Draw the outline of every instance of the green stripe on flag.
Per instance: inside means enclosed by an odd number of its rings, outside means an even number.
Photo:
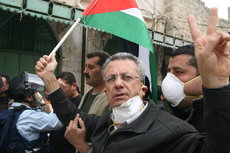
[[[158,93],[157,80],[157,75],[158,77],[157,70],[157,59],[155,53],[150,52],[149,58],[150,68],[151,77],[152,91],[152,98],[156,104],[158,101],[158,96],[156,95],[158,95],[157,91]]]
[[[117,12],[101,13],[100,14],[88,15],[84,18],[83,18],[82,22],[87,25],[90,26],[94,27],[120,37],[141,45],[153,52],[153,49],[152,42],[149,35],[148,30],[144,22],[138,18],[134,16],[118,11]]]

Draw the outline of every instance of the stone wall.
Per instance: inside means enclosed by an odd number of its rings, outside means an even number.
[[[83,29],[82,25],[77,25],[61,46],[59,52],[60,50],[59,54],[61,55],[61,59],[58,63],[59,69],[62,71],[67,71],[72,72],[75,76],[79,87],[80,89],[82,84],[81,84],[83,80],[81,80],[82,71],[82,58],[84,53],[82,51],[83,33]],[[87,28],[86,31],[86,50],[85,54],[98,50],[103,50],[103,48],[111,35],[100,31]],[[69,29],[71,27],[68,25],[53,22],[49,22],[50,25],[53,31],[58,42],[59,42]],[[85,84],[84,83],[85,88],[84,86],[85,92],[90,87]]]
[[[150,30],[159,32],[164,33],[168,35],[176,37],[181,38],[187,41],[191,41],[191,38],[187,20],[188,15],[194,15],[196,18],[198,25],[202,32],[206,32],[206,25],[208,24],[208,20],[210,9],[205,6],[205,3],[200,0],[137,0],[137,2],[145,19],[147,25]],[[219,18],[218,22],[218,26],[221,30],[226,32],[230,32],[230,7],[229,9],[229,20],[226,20]]]
[[[59,52],[60,50],[59,54],[61,55],[61,58],[59,62],[58,63],[59,68],[63,73],[63,71],[67,71],[72,72],[75,76],[79,87],[81,87],[81,74],[82,50],[82,26],[77,26],[67,38],[61,46]],[[51,22],[49,22],[50,25],[55,34],[57,41],[59,42],[61,39],[66,33],[69,29],[71,27],[63,24],[62,24]]]
[[[185,40],[191,41],[191,38],[188,25],[187,20],[188,15],[192,15],[196,17],[197,22],[200,29],[203,33],[206,32],[206,26],[208,23],[208,19],[210,11],[210,9],[205,6],[204,2],[203,2],[199,0],[165,0],[165,15],[169,17],[169,20],[168,20],[166,25],[165,25],[167,34],[181,38]],[[218,27],[222,30],[228,32],[230,31],[230,28],[226,28],[226,27],[230,27],[230,21],[229,21],[219,18],[218,23]]]

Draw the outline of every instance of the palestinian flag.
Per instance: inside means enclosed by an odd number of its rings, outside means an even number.
[[[151,96],[153,101],[156,103],[158,102],[157,95],[158,90],[157,87],[157,61],[155,53],[149,52],[149,50],[144,47],[140,45],[139,44],[138,57],[144,64],[145,68],[145,74],[148,78],[149,79],[149,83],[150,87],[149,88],[151,92],[152,96]]]
[[[86,25],[99,29],[117,36],[135,43],[140,45],[144,47],[153,52],[153,49],[152,42],[149,35],[148,30],[145,24],[144,20],[135,0],[92,0],[92,2],[88,5],[86,9],[83,13],[84,19],[83,17],[82,22]]]

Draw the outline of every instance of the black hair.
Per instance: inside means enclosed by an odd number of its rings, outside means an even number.
[[[152,99],[152,95],[150,87],[150,83],[149,79],[145,74],[145,84],[148,88],[147,92],[145,94],[144,99]]]
[[[157,88],[157,100],[161,100],[160,99],[163,94],[161,86],[158,85]]]
[[[59,78],[64,80],[69,84],[74,84],[72,83],[76,82],[76,80],[74,74],[70,72],[61,72],[57,77],[58,80]]]
[[[90,58],[99,57],[99,59],[97,63],[99,65],[102,67],[105,62],[109,57],[110,56],[109,53],[102,51],[96,51],[94,52],[88,53],[87,56],[88,60]]]
[[[198,68],[197,63],[195,57],[195,49],[193,44],[188,44],[190,45],[184,45],[186,46],[179,47],[174,51],[171,53],[171,56],[172,58],[179,55],[191,55],[192,58],[189,60],[188,64],[196,68]]]
[[[69,72],[62,72],[57,76],[57,80],[59,78],[64,80],[69,84],[71,85],[76,82],[76,79],[73,73]],[[77,85],[77,90],[79,94],[80,92],[79,87]]]

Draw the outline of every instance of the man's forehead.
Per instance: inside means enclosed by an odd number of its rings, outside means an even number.
[[[191,55],[180,55],[170,58],[169,63],[169,65],[183,65],[181,64],[185,65],[189,65],[189,61],[193,58],[192,57]]]
[[[179,60],[178,61],[180,60],[178,59],[185,61],[187,61],[193,58],[193,56],[191,55],[185,54],[181,54],[170,58],[170,60],[175,61]]]
[[[93,58],[88,58],[86,61],[86,65],[99,65],[97,64],[100,59],[99,57],[91,57]]]
[[[178,71],[182,71],[183,70],[184,71],[191,67],[192,67],[192,66],[185,64],[186,65],[178,64],[176,65],[169,65],[167,69],[170,70]]]
[[[110,73],[134,73],[138,72],[136,70],[137,66],[136,65],[132,60],[126,59],[124,60],[116,60],[112,61],[109,63],[108,64],[105,68],[105,74]]]
[[[58,78],[58,82],[68,84],[68,81],[64,79],[60,78]]]
[[[112,63],[112,64],[117,63],[126,63],[134,65],[136,65],[134,61],[130,59],[126,59],[128,58],[124,59],[116,59],[112,61],[109,62],[108,65]]]

